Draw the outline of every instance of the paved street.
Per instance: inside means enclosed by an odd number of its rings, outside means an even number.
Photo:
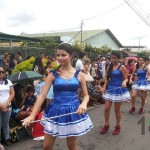
[[[78,138],[77,142],[78,144],[79,150],[149,150],[150,144],[149,139],[150,141],[150,132],[149,128],[150,124],[150,95],[148,95],[147,99],[148,103],[145,106],[145,111],[146,115],[142,117],[142,115],[139,115],[138,112],[140,105],[139,97],[138,96],[138,101],[136,103],[136,112],[133,114],[129,114],[128,111],[130,109],[131,105],[130,103],[123,103],[122,108],[122,118],[121,125],[122,129],[120,134],[115,136],[111,134],[115,126],[115,116],[114,111],[112,106],[112,108],[110,122],[110,128],[108,133],[104,135],[100,135],[99,132],[99,128],[103,126],[104,122],[104,116],[103,118],[104,110],[104,105],[101,105],[90,110],[88,112],[94,125],[94,128],[89,133]],[[7,149],[5,150],[42,150],[42,145],[43,141],[34,141],[30,139],[15,144],[5,148]],[[65,139],[57,139],[54,148],[54,150],[67,150],[66,142]],[[138,120],[139,122],[139,126],[138,124]],[[140,121],[141,119],[141,124]]]

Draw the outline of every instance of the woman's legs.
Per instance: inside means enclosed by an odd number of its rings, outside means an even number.
[[[147,95],[147,91],[141,91],[141,107],[143,110],[145,103],[145,102]]]
[[[53,136],[48,134],[45,134],[44,139],[44,150],[53,150],[53,148],[56,137]],[[69,150],[79,150],[77,148],[76,141],[76,137],[68,137],[67,139],[67,143]]]
[[[79,150],[77,148],[76,139],[78,138],[74,137],[67,137],[67,141],[68,149],[71,150]]]
[[[135,101],[138,94],[138,91],[137,90],[133,90],[132,93],[132,107],[135,107]]]
[[[114,108],[116,116],[116,125],[119,126],[120,126],[121,114],[121,110],[120,112],[121,104],[123,103],[119,102],[115,102],[114,104]]]
[[[120,127],[121,113],[120,109],[121,107],[121,102],[115,102],[114,104],[114,108],[116,116],[116,124],[115,129],[112,134],[114,135],[118,135],[120,132],[120,128],[122,127]]]
[[[6,111],[8,112],[3,112],[2,115],[2,129],[4,136],[5,140],[8,140],[9,138],[9,123],[11,112],[12,111]]]
[[[105,125],[104,126],[100,131],[101,134],[104,134],[108,131],[109,127],[109,123],[110,111],[112,103],[112,102],[107,100],[106,102],[105,100],[105,110],[104,114],[105,118]]]
[[[43,148],[44,146],[44,150],[52,150],[53,148],[56,137],[53,136],[45,133],[44,140],[44,144]]]
[[[110,111],[112,104],[112,102],[107,100],[105,102],[105,113],[104,111],[105,119],[105,125],[109,125]]]
[[[145,102],[147,95],[147,91],[141,91],[141,106],[139,110],[139,114],[143,114],[143,110],[145,103]]]
[[[131,110],[130,108],[129,113],[131,113],[135,112],[135,101],[138,94],[138,91],[137,90],[133,90],[132,93],[132,101],[131,99],[132,104],[131,102],[132,105]]]

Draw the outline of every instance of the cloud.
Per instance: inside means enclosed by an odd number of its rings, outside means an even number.
[[[33,15],[27,12],[22,11],[22,12],[19,13],[11,17],[9,17],[10,23],[11,21],[10,25],[11,27],[15,27],[29,24],[32,22],[34,22],[36,19],[37,18]]]
[[[6,7],[5,2],[6,1],[2,0],[0,2],[0,9],[4,9]]]

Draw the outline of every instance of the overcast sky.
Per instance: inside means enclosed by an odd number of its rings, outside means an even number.
[[[30,34],[31,33],[45,33],[59,31],[80,30],[81,24],[81,20],[83,20],[83,30],[104,29],[110,29],[111,31],[121,43],[123,45],[137,45],[146,46],[150,47],[150,12],[150,0],[127,0],[132,3],[141,14],[144,15],[146,21],[143,21],[129,6],[124,0],[41,0],[0,0],[0,32],[17,35],[21,34],[23,32]]]

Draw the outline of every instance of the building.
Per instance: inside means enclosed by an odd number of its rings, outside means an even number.
[[[107,46],[113,50],[118,50],[123,47],[121,43],[119,41],[113,34],[109,29],[101,29],[97,30],[93,30],[81,31],[61,32],[50,33],[36,34],[30,34],[22,33],[21,36],[29,37],[34,38],[51,37],[60,37],[60,41],[65,42],[63,43],[67,43],[74,44],[76,42],[85,43],[83,44],[91,45],[93,47],[100,48],[105,45],[106,46]]]

